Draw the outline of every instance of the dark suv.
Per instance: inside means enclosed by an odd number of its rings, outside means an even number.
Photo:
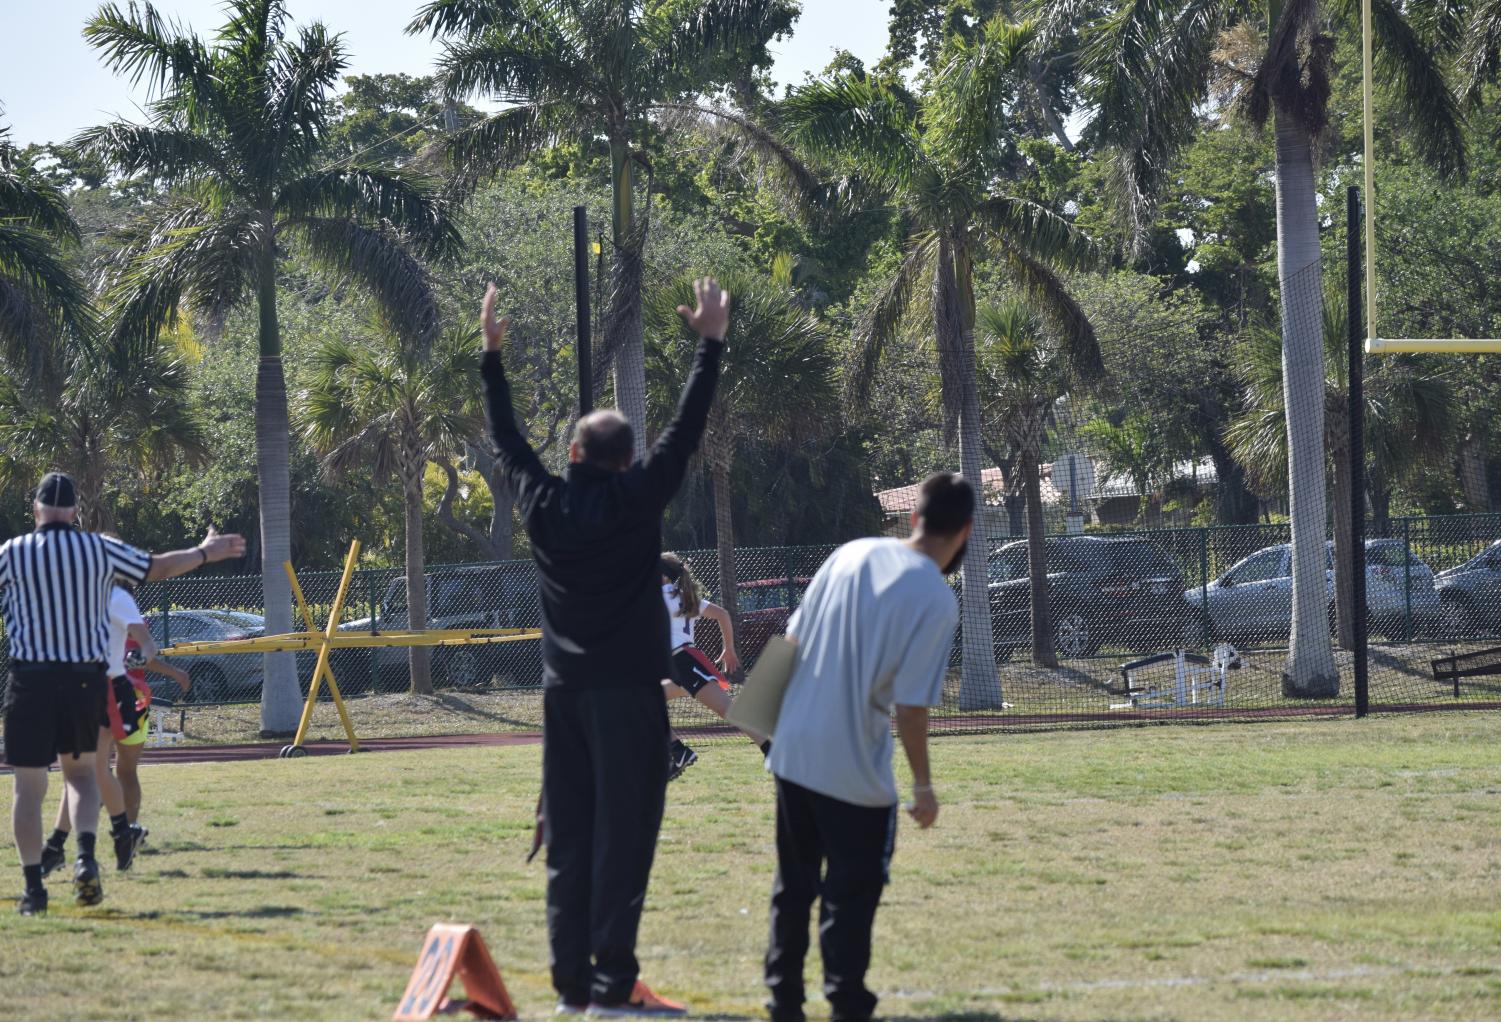
[[[1092,655],[1105,645],[1132,650],[1153,650],[1181,643],[1188,617],[1182,571],[1162,549],[1144,538],[1073,536],[1046,540],[1049,587],[1056,650],[1066,658]],[[991,558],[989,592],[998,651],[1031,647],[1030,586],[1026,540],[1003,545]]]

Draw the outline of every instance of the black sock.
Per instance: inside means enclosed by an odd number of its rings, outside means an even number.
[[[130,826],[129,818],[127,813],[122,812],[121,814],[111,816],[110,819],[112,836],[118,837],[123,836],[128,833]]]
[[[769,739],[760,743],[759,748],[763,752],[763,756],[769,756],[771,751],[771,740]]]
[[[47,846],[61,852],[65,847],[70,832],[56,828],[46,842]]]
[[[25,882],[25,887],[28,892],[44,891],[41,864],[35,865],[22,865]]]
[[[79,855],[78,857],[82,859],[91,859],[95,858],[95,854],[96,834],[89,832],[80,832],[77,837]]]

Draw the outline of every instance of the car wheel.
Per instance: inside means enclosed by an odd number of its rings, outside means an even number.
[[[480,686],[482,680],[487,681],[489,677],[482,675],[480,659],[476,651],[460,647],[452,650],[443,658],[438,672],[442,685],[451,688],[475,688]]]
[[[1082,614],[1075,612],[1061,615],[1054,624],[1056,650],[1066,658],[1079,658],[1087,655],[1092,651],[1090,626],[1087,620]]]
[[[1456,638],[1469,636],[1474,632],[1476,625],[1474,610],[1469,601],[1457,596],[1453,597],[1445,596],[1440,602],[1439,623],[1439,638]]]
[[[228,693],[226,679],[223,670],[213,664],[201,664],[188,669],[191,681],[190,698],[194,703],[211,703],[224,701]]]

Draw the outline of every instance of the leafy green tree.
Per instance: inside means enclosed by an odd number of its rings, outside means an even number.
[[[449,96],[482,93],[507,107],[446,139],[447,149],[466,177],[476,179],[566,137],[603,138],[608,147],[612,198],[612,278],[600,357],[602,365],[614,363],[616,399],[628,420],[647,422],[642,317],[643,253],[651,202],[637,204],[637,177],[643,175],[649,196],[653,166],[645,150],[655,109],[744,79],[753,68],[771,64],[766,44],[789,28],[798,8],[789,0],[686,0],[674,4],[633,0],[591,0],[563,5],[547,0],[434,0],[424,5],[408,30],[447,39],[439,73]],[[638,454],[645,451],[646,430],[637,430]]]
[[[1068,352],[1095,360],[1075,366],[1080,377],[1095,378],[1101,371],[1091,326],[1057,271],[1089,265],[1096,259],[1094,245],[1059,214],[1010,191],[1019,165],[1014,129],[1007,112],[1017,75],[1026,63],[1031,30],[997,18],[986,23],[973,41],[955,38],[916,103],[896,82],[851,74],[815,81],[792,93],[777,114],[794,151],[856,176],[882,192],[898,212],[907,247],[899,264],[855,326],[851,395],[861,403],[883,352],[900,333],[923,286],[932,332],[922,331],[937,360],[946,429],[958,434],[962,472],[970,480],[981,480],[984,452],[975,360],[975,267],[984,259],[996,276],[1031,301]],[[960,703],[967,709],[1001,705],[988,592],[988,535],[981,517],[965,560],[962,593],[964,652]],[[786,163],[792,154],[771,152]]]
[[[1040,462],[1055,404],[1079,383],[1073,367],[1100,364],[1101,354],[1093,334],[1077,334],[1056,340],[1049,336],[1031,305],[1023,300],[1013,300],[981,306],[977,312],[976,353],[980,388],[986,396],[982,413],[1004,439],[1013,457],[1025,499],[1031,606],[1032,662],[1040,666],[1057,667],[1057,662],[1049,600],[1044,511],[1041,494]],[[1084,346],[1085,350],[1070,350],[1072,346]]]
[[[1451,448],[1455,430],[1454,397],[1441,364],[1425,356],[1397,355],[1371,360],[1365,381],[1368,478],[1380,486],[1411,475],[1431,459],[1443,457]],[[1352,649],[1355,641],[1353,590],[1355,554],[1350,516],[1353,494],[1348,408],[1347,324],[1344,299],[1328,299],[1323,306],[1325,441],[1331,485],[1335,549],[1337,638],[1341,648]],[[1242,348],[1245,408],[1226,433],[1230,446],[1258,484],[1273,491],[1286,476],[1288,456],[1283,371],[1279,339],[1273,331],[1260,330]]]
[[[324,456],[324,466],[335,476],[370,473],[378,480],[396,477],[403,493],[406,584],[410,628],[426,628],[427,602],[423,532],[423,480],[429,461],[450,461],[460,456],[466,442],[475,435],[481,420],[473,369],[478,348],[478,330],[448,330],[426,351],[418,350],[378,323],[372,325],[373,343],[358,343],[339,336],[328,337],[313,353],[305,387],[298,393],[297,412],[305,436]],[[413,646],[409,651],[411,692],[427,694],[433,692],[428,648]]]
[[[318,22],[289,32],[285,5],[279,0],[229,0],[226,23],[211,43],[164,19],[152,5],[103,5],[83,30],[108,67],[151,88],[148,125],[119,122],[85,131],[73,144],[87,156],[98,156],[125,175],[144,175],[172,188],[170,197],[147,210],[126,232],[104,278],[111,339],[121,347],[143,349],[188,306],[213,325],[240,302],[254,301],[259,317],[255,412],[263,591],[269,632],[291,631],[291,597],[282,564],[291,556],[290,433],[277,296],[278,251],[293,241],[318,265],[369,290],[405,338],[422,345],[437,333],[439,318],[433,292],[419,257],[452,254],[461,244],[444,207],[417,179],[352,162],[325,163],[332,91],[347,65],[343,43]],[[295,728],[300,700],[291,654],[266,654],[261,721],[266,732],[281,733]]]
[[[116,506],[141,477],[160,477],[176,467],[199,468],[209,460],[209,447],[202,417],[192,400],[187,364],[165,343],[156,344],[144,357],[117,351],[95,352],[76,343],[69,345],[50,376],[67,380],[64,388],[33,387],[12,376],[0,377],[0,460],[0,487],[27,488],[45,470],[64,467],[78,481],[81,524],[92,532],[117,528]]]
[[[733,480],[737,454],[750,443],[788,448],[830,431],[827,410],[837,406],[836,363],[824,325],[789,299],[789,280],[774,283],[735,273],[720,280],[733,297],[732,336],[725,352],[720,382],[701,448],[712,482],[721,603],[738,624],[738,579],[735,566],[735,534],[733,516]],[[646,329],[658,342],[649,349],[648,376],[665,395],[681,390],[697,339],[683,324],[675,309],[681,304],[691,304],[692,280],[683,278],[674,285],[655,290],[646,306]]]
[[[1198,130],[1200,106],[1216,92],[1253,125],[1273,124],[1277,197],[1277,246],[1289,460],[1289,501],[1294,555],[1293,630],[1282,688],[1290,696],[1326,697],[1338,691],[1339,678],[1325,621],[1324,534],[1325,521],[1323,358],[1320,316],[1323,292],[1314,165],[1315,142],[1328,123],[1332,42],[1329,22],[1354,29],[1359,11],[1353,0],[1273,0],[1264,6],[1221,0],[1124,0],[1107,8],[1089,50],[1090,99],[1096,109],[1093,130],[1114,148],[1121,206],[1137,242],[1143,239],[1177,150]],[[1381,74],[1425,156],[1446,172],[1460,172],[1466,162],[1458,102],[1446,81],[1441,53],[1426,44],[1403,8],[1389,0],[1372,0]],[[1089,9],[1079,0],[1053,0],[1048,23],[1068,26]]]
[[[41,176],[10,140],[8,127],[0,126],[0,360],[14,372],[22,372],[35,379],[64,335],[87,340],[96,326],[86,287],[78,280],[60,249],[79,240],[79,230],[60,190]]]

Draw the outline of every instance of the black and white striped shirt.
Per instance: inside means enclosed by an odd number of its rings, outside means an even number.
[[[0,606],[13,660],[103,664],[107,660],[109,629],[109,598],[116,580],[136,585],[147,579],[152,559],[150,554],[116,540],[77,530],[63,523],[49,523],[32,532],[0,544]]]

